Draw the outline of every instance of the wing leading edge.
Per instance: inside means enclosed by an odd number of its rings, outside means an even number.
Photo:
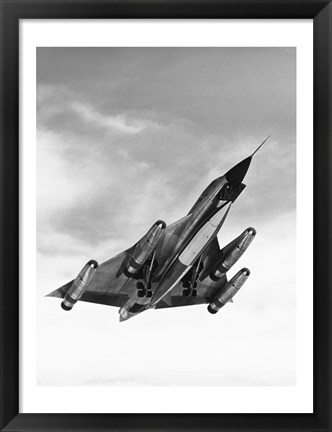
[[[130,249],[128,249],[103,263],[98,268],[86,291],[79,300],[93,303],[110,305],[111,306],[122,307],[128,299],[135,291],[134,281],[123,274],[123,268],[126,262]],[[73,281],[73,280],[47,295],[53,297],[63,298],[66,294]]]
[[[122,307],[127,301],[131,297],[137,294],[136,284],[137,280],[126,275],[124,271],[130,255],[130,253],[135,246],[132,247],[106,261],[99,266],[86,291],[79,299],[81,301],[103,304],[118,307]],[[161,241],[157,251],[157,261],[163,261],[172,244],[176,241],[180,234],[182,229],[190,218],[190,214],[166,228],[165,233]],[[52,297],[64,298],[67,292],[75,280],[70,281],[46,296]]]

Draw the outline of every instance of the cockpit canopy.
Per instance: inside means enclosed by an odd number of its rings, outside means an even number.
[[[242,183],[236,184],[232,184],[228,182],[226,182],[223,186],[219,193],[217,197],[219,201],[230,201],[234,202],[235,200],[240,194],[246,186]]]

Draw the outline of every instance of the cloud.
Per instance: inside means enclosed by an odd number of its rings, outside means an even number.
[[[38,373],[40,385],[101,385],[186,386],[190,385],[213,386],[287,386],[295,384],[295,328],[296,316],[295,311],[294,268],[287,263],[295,263],[294,234],[295,213],[283,215],[263,226],[245,254],[229,273],[230,277],[244,266],[251,268],[251,275],[234,299],[234,303],[226,306],[216,315],[208,314],[205,305],[194,307],[149,311],[125,323],[118,323],[117,309],[111,307],[82,303],[78,303],[70,314],[62,313],[57,299],[39,297],[39,320],[49,331],[39,326],[39,356]],[[51,256],[38,255],[39,277],[38,284],[46,294],[50,282],[56,287],[64,276],[69,279],[76,276],[85,261],[76,256]],[[230,217],[220,236],[221,244],[226,243],[235,234],[238,228]],[[276,230],[270,231],[272,225]]]
[[[125,116],[121,115],[111,116],[107,116],[102,114],[95,109],[90,105],[77,102],[73,102],[71,105],[72,110],[82,117],[83,121],[87,121],[95,126],[104,128],[112,132],[119,132],[129,134],[136,134],[140,132],[146,128],[150,124],[145,122],[137,120],[127,120]]]
[[[145,113],[170,124],[176,119],[185,119],[194,125],[195,134],[203,137],[208,133],[231,137],[247,135],[259,136],[270,133],[274,136],[280,135],[281,140],[288,136],[294,135],[296,101],[295,71],[296,63],[295,50],[282,50],[278,48],[181,48],[83,48],[79,49],[61,48],[38,48],[38,85],[47,85],[64,86],[77,95],[78,99],[109,113],[130,112]]]
[[[134,112],[124,111],[114,113],[102,112],[94,105],[85,101],[79,101],[80,96],[63,86],[39,85],[37,92],[38,116],[38,124],[39,130],[43,130],[52,131],[61,129],[64,132],[69,133],[76,128],[76,133],[85,133],[90,130],[100,129],[109,135],[135,135],[140,133],[148,128],[160,129],[162,125],[153,120],[140,115],[140,118],[136,117]]]

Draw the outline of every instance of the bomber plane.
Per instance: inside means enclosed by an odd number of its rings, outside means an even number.
[[[94,260],[90,260],[83,268],[76,278],[52,292],[47,296],[62,298],[61,307],[68,312],[79,301],[90,302],[118,307],[120,321],[124,321],[148,309],[166,308],[202,304],[208,304],[208,311],[214,315],[236,295],[251,273],[246,267],[239,271],[228,281],[227,273],[246,250],[256,235],[256,229],[249,227],[221,250],[217,236],[234,202],[245,188],[243,181],[254,155],[270,136],[268,136],[252,154],[237,164],[224,175],[217,178],[205,189],[187,215],[169,226],[162,220],[158,220],[136,244],[100,265]]]

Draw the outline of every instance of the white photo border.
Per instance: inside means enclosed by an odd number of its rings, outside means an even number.
[[[313,20],[20,20],[20,236],[20,413],[263,413],[313,413],[313,86]],[[297,331],[296,335],[297,373],[296,387],[130,387],[41,387],[36,384],[36,300],[24,286],[36,286],[36,48],[53,46],[98,47],[172,47],[297,47],[297,248],[296,274],[297,278]]]

